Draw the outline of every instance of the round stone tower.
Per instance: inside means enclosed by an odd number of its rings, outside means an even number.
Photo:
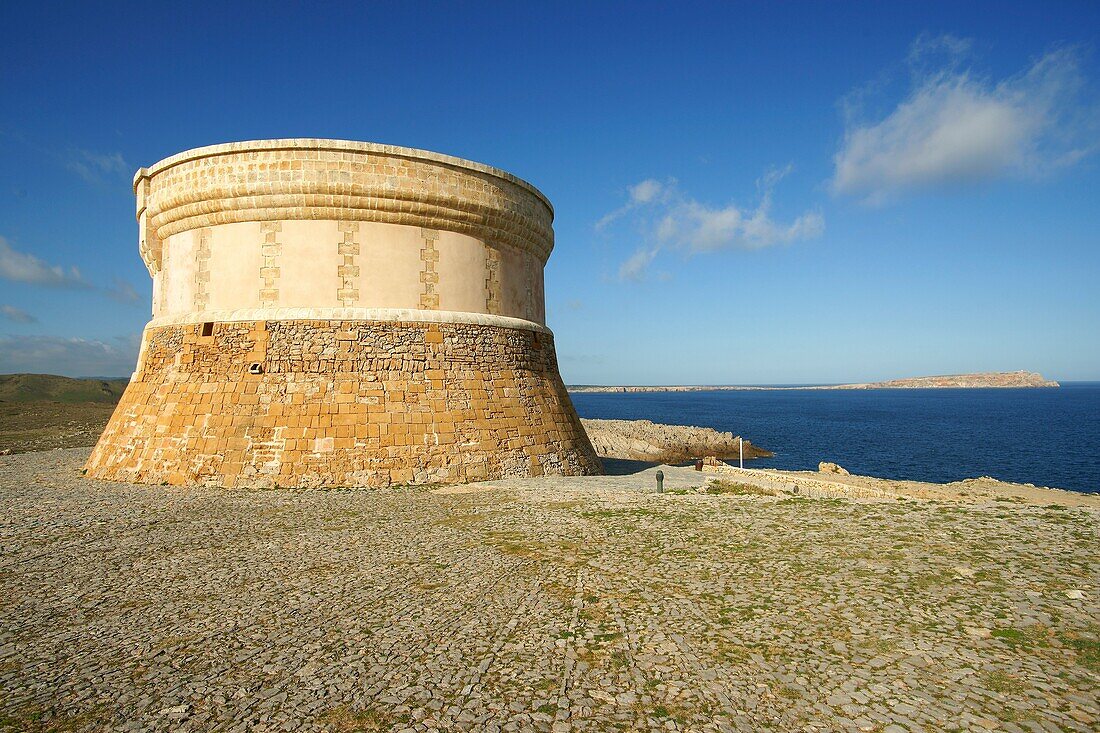
[[[134,377],[86,465],[89,477],[136,482],[260,487],[383,486],[397,484],[456,483],[510,476],[596,474],[601,468],[558,374],[552,333],[544,325],[543,268],[553,246],[552,209],[546,198],[527,182],[492,167],[431,152],[359,142],[291,138],[202,147],[167,158],[134,176],[141,254],[153,279],[153,318],[146,327]]]

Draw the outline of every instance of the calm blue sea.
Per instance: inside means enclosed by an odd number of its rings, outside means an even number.
[[[1100,382],[1071,382],[1051,389],[903,389],[889,390],[709,392],[616,394],[584,393],[571,395],[580,416],[588,418],[647,419],[661,423],[705,426],[738,434],[775,453],[775,458],[754,460],[751,466],[815,470],[819,461],[834,461],[854,473],[891,478],[944,482],[985,475],[1005,480],[1090,492],[1100,492]]]

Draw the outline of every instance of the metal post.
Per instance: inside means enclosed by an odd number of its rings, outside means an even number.
[[[739,435],[739,468],[742,469],[744,468],[743,463],[743,440]]]
[[[664,476],[663,471],[659,470],[656,473],[657,493],[663,493],[663,484]]]

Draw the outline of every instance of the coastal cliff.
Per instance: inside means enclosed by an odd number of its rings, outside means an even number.
[[[1020,370],[1012,372],[991,372],[896,379],[881,382],[807,386],[744,386],[728,385],[706,386],[618,386],[574,385],[567,388],[571,393],[635,393],[658,392],[739,391],[786,390],[821,390],[930,388],[1051,388],[1060,386],[1058,382],[1046,379],[1039,373]]]
[[[739,438],[731,433],[701,427],[657,424],[647,420],[616,420],[582,419],[582,423],[598,455],[602,458],[612,458],[655,462],[674,463],[707,456],[716,456],[726,458],[737,458],[739,454]],[[745,458],[769,457],[773,454],[744,440],[743,447]]]

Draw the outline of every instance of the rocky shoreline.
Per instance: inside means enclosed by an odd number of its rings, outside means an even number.
[[[774,454],[745,440],[741,446],[739,436],[703,427],[659,424],[646,420],[618,420],[582,419],[582,423],[599,457],[605,458],[674,463],[710,456],[722,458],[738,458],[741,448],[745,459],[770,457]]]

